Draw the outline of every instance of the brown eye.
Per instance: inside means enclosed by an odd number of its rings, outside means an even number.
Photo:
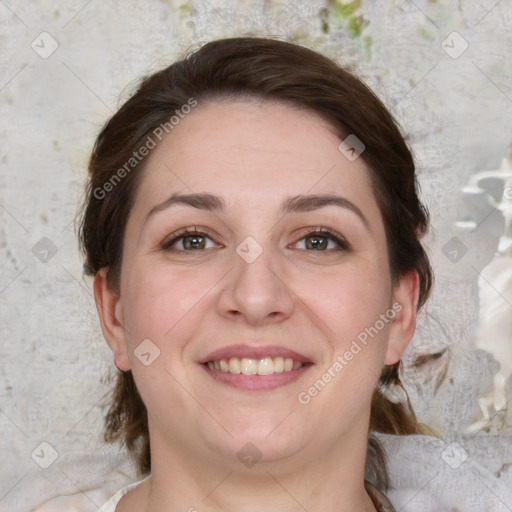
[[[174,235],[163,243],[161,247],[163,250],[174,251],[198,251],[207,249],[218,246],[206,233],[199,231],[186,229]],[[208,240],[214,245],[207,246]]]
[[[306,248],[309,249],[326,249],[328,248],[329,238],[324,236],[309,236],[305,238],[306,242]]]
[[[181,237],[183,248],[188,250],[189,249],[204,249],[206,244],[206,237],[199,235],[187,235],[189,236]]]
[[[332,250],[349,250],[349,245],[345,239],[336,233],[325,229],[312,232],[299,241],[305,241],[305,246],[304,250],[311,250],[321,252],[329,252]],[[330,247],[328,242],[332,242]]]

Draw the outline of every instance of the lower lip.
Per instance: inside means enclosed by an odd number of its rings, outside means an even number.
[[[204,370],[215,380],[242,390],[253,391],[270,391],[290,383],[300,378],[312,365],[308,365],[298,369],[285,372],[281,372],[268,375],[252,375],[236,374],[208,368],[207,365],[201,364]]]

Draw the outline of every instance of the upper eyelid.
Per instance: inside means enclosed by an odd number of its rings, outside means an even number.
[[[196,234],[200,235],[204,235],[216,243],[215,237],[208,229],[200,227],[188,227],[179,230],[164,238],[163,242],[159,245],[165,246],[171,243],[171,242],[175,243],[181,239]]]

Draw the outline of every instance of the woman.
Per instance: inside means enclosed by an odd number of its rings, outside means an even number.
[[[236,510],[393,511],[384,493],[388,484],[384,455],[373,433],[412,434],[420,432],[413,412],[394,398],[399,382],[400,359],[414,333],[417,312],[428,297],[432,279],[429,263],[420,241],[427,228],[427,213],[417,197],[414,160],[390,113],[360,80],[327,58],[298,45],[264,38],[234,38],[210,42],[188,57],[144,79],[138,90],[107,123],[98,137],[90,160],[90,179],[80,232],[86,273],[94,276],[94,291],[101,326],[119,372],[107,421],[106,440],[123,440],[137,462],[143,481],[118,492],[101,511]]]

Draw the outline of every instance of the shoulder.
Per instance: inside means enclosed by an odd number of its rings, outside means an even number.
[[[131,510],[132,506],[137,506],[138,501],[141,499],[149,482],[150,474],[142,480],[133,483],[121,489],[115,494],[100,508],[98,512],[121,512]],[[130,494],[130,505],[126,499],[128,498],[128,494]],[[120,502],[126,495],[126,497],[122,504]],[[119,504],[122,508],[118,507]]]

